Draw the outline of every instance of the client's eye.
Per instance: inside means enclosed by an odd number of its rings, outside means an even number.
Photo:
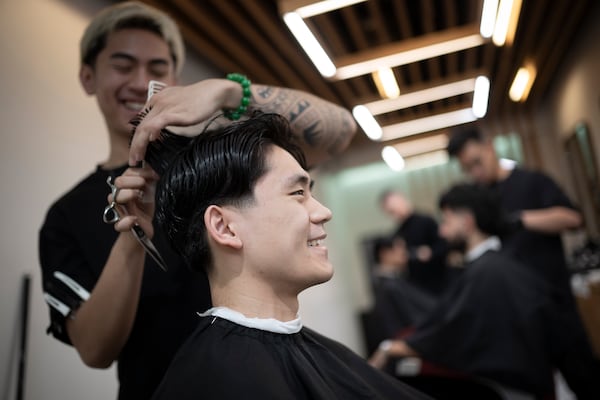
[[[295,191],[290,194],[294,195],[297,195],[304,196],[305,192],[304,189],[300,189],[300,190]]]

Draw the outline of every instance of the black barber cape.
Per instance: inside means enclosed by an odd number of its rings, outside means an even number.
[[[562,294],[523,265],[497,251],[489,250],[475,260],[467,264],[465,272],[445,294],[431,314],[406,341],[425,360],[436,365],[477,376],[488,378],[504,385],[543,397],[553,393],[553,369],[560,369],[576,393],[586,393],[593,388],[593,368],[572,370],[572,364],[564,363],[569,359],[584,361],[590,357],[578,350],[585,347],[586,338],[582,336],[582,331],[570,329],[572,316]]]
[[[236,312],[225,308],[214,308],[201,315],[198,327],[178,353],[153,398],[157,400],[214,399],[344,399],[428,399],[428,397],[368,365],[366,361],[341,344],[304,327],[295,319],[295,330],[278,321],[247,318]],[[283,326],[285,333],[271,331],[253,321],[270,321]],[[225,311],[220,313],[211,310]]]

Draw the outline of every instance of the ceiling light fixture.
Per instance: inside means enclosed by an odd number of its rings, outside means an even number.
[[[306,24],[300,15],[294,12],[289,12],[283,15],[284,21],[290,30],[322,76],[327,77],[333,77],[336,72],[336,67]]]
[[[479,33],[474,33],[468,28],[471,33],[459,35],[451,35],[443,34],[444,37],[451,36],[443,40],[442,34],[435,34],[436,40],[427,40],[428,44],[424,44],[425,40],[413,40],[411,48],[407,49],[405,44],[391,46],[387,46],[383,52],[380,48],[372,51],[364,51],[360,54],[353,56],[342,58],[332,79],[339,80],[347,79],[362,75],[368,74],[384,67],[390,68],[408,64],[467,49],[481,45],[485,41]],[[355,62],[350,60],[360,60]],[[409,42],[406,39],[404,43]],[[403,51],[399,51],[402,47]]]
[[[376,115],[383,114],[394,111],[451,97],[473,92],[475,87],[475,78],[470,78],[443,84],[437,86],[425,89],[403,94],[394,99],[386,99],[365,103],[364,106],[369,110],[372,115]]]
[[[326,13],[338,9],[366,1],[367,0],[336,0],[308,1],[288,0],[281,2],[286,11],[294,11],[299,14],[302,18],[306,18]],[[309,3],[305,5],[300,4]]]
[[[505,43],[509,45],[513,42],[519,18],[522,0],[500,0],[494,32],[492,38],[493,43],[497,46],[503,46]]]
[[[477,119],[471,107],[449,112],[448,112],[427,117],[411,120],[382,127],[382,133],[381,140],[384,141],[406,137],[421,133],[427,132],[471,122]]]
[[[389,167],[391,169],[395,171],[400,171],[404,168],[405,164],[404,158],[400,154],[395,147],[391,146],[385,146],[382,150],[381,155],[383,159]]]
[[[400,94],[400,90],[398,84],[396,80],[393,72],[391,68],[382,68],[372,73],[372,76],[378,91],[381,97],[389,99],[397,98]]]
[[[382,138],[382,129],[378,123],[370,112],[364,105],[358,105],[353,108],[352,112],[355,119],[365,133],[371,140],[378,141]]]
[[[438,150],[443,150],[447,148],[448,142],[448,136],[444,133],[442,134],[438,134],[431,136],[404,141],[393,145],[404,158],[408,158],[417,155],[427,153]]]
[[[484,0],[482,11],[481,21],[480,28],[480,32],[481,36],[485,38],[489,38],[493,35],[498,7],[498,0]]]
[[[480,76],[476,78],[473,98],[472,109],[474,115],[478,118],[483,118],[486,114],[488,105],[490,82],[488,78],[484,76]]]
[[[517,102],[523,102],[527,100],[530,91],[533,85],[537,73],[534,63],[528,62],[525,66],[521,67],[517,72],[514,79],[509,91],[509,96],[512,101]]]

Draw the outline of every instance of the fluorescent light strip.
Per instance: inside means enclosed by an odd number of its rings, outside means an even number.
[[[434,87],[401,95],[394,99],[377,100],[363,105],[369,110],[372,115],[378,115],[417,105],[431,102],[471,92],[475,89],[475,78],[470,78],[459,81],[441,85]]]
[[[487,111],[489,95],[490,83],[489,79],[484,76],[480,76],[476,78],[473,99],[472,107],[473,113],[477,118],[481,118],[485,116]]]
[[[404,168],[405,164],[404,158],[400,154],[395,147],[391,146],[385,146],[382,150],[381,155],[384,161],[385,161],[389,168],[395,171],[400,171]]]
[[[295,10],[302,18],[306,18],[325,13],[341,8],[363,2],[367,0],[322,0],[305,6],[299,7]]]
[[[356,63],[338,67],[332,79],[340,80],[352,78],[357,76],[364,75],[385,67],[392,67],[409,64],[438,56],[455,52],[478,46],[484,43],[484,38],[478,33],[462,37],[441,42],[401,52]]]
[[[536,76],[536,69],[533,63],[529,63],[525,66],[520,68],[517,73],[510,88],[509,93],[509,98],[515,102],[525,101],[528,96]]]
[[[516,30],[520,13],[522,0],[501,0],[498,11],[494,32],[492,38],[493,43],[498,46],[504,45],[505,43],[512,44]]]
[[[375,84],[381,97],[389,99],[397,98],[400,94],[400,90],[399,88],[393,72],[391,68],[382,68],[372,73]]]
[[[480,33],[482,37],[487,38],[492,37],[494,30],[497,12],[498,6],[498,0],[484,0],[480,28]]]
[[[353,108],[352,112],[355,119],[360,126],[368,137],[372,140],[377,141],[381,139],[383,134],[382,129],[368,109],[362,105],[358,105]]]
[[[477,119],[473,113],[472,108],[466,108],[459,110],[445,113],[408,121],[386,126],[382,128],[382,136],[381,140],[386,141],[414,135],[420,133],[427,132],[471,122]]]
[[[290,30],[320,73],[325,77],[333,77],[336,72],[336,68],[335,66],[320,44],[299,14],[290,11],[283,16],[284,21]]]

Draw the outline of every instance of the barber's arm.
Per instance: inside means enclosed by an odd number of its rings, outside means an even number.
[[[138,224],[150,238],[153,234],[152,220],[154,208],[153,202],[142,201],[140,193],[156,180],[157,176],[150,168],[134,168],[128,170],[115,180],[115,185],[121,188],[116,196],[121,217],[115,224],[115,229],[120,232],[101,274],[89,298],[66,320],[66,330],[73,345],[86,365],[98,368],[107,368],[119,355],[131,332],[138,305],[145,259],[145,251],[130,231],[134,224]]]
[[[248,110],[257,109],[266,112],[278,113],[288,119],[293,132],[297,137],[306,154],[308,165],[313,166],[342,151],[347,147],[356,130],[356,125],[351,115],[346,109],[318,97],[302,91],[252,83],[250,87],[251,95]],[[143,158],[148,142],[156,139],[160,130],[168,126],[185,127],[205,122],[224,109],[234,110],[238,107],[243,96],[242,87],[239,83],[226,79],[207,79],[188,86],[169,87],[152,96],[147,105],[149,111],[137,128],[131,146],[129,165],[134,165]],[[196,129],[193,133],[198,134],[202,129]]]
[[[567,207],[559,206],[549,207],[549,208],[533,210],[525,210],[520,212],[520,218],[524,228],[533,231],[550,234],[560,233],[564,231],[580,227],[582,223],[582,215],[577,211]]]

